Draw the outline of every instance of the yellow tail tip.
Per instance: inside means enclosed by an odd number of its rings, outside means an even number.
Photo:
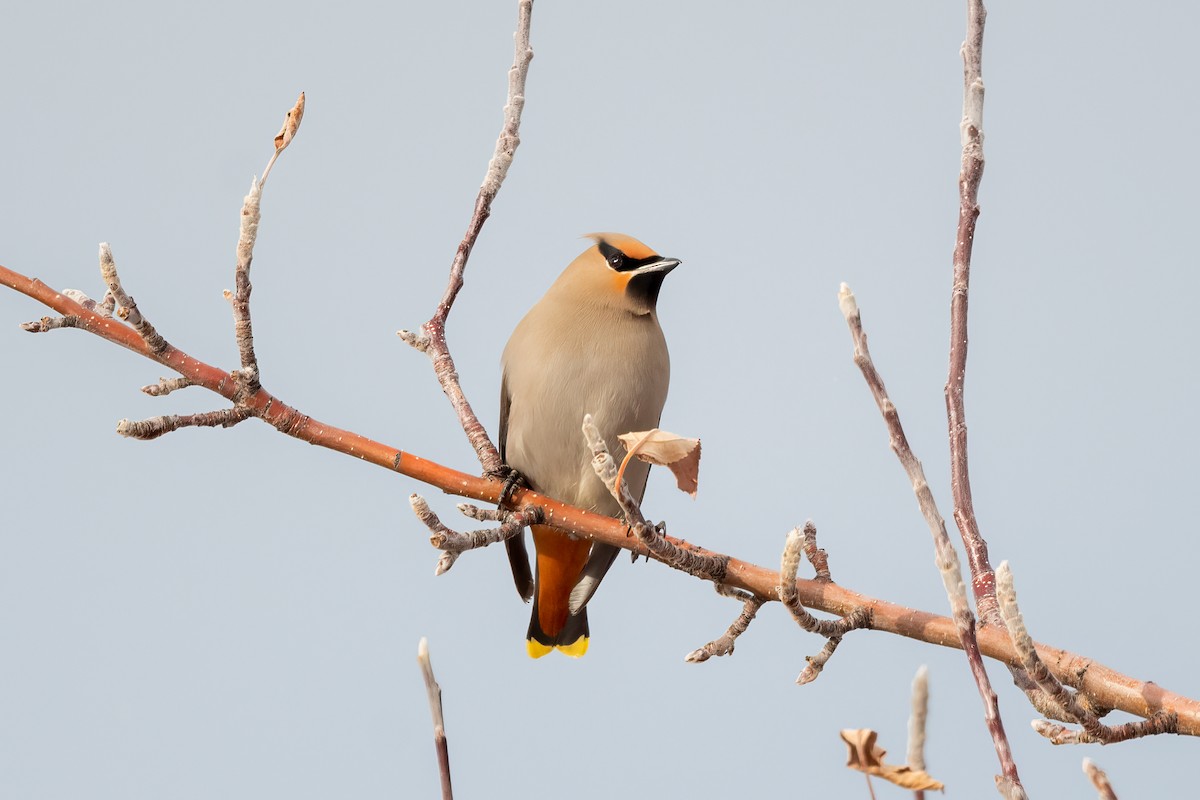
[[[557,645],[556,649],[568,656],[575,658],[579,658],[585,655],[588,649],[589,639],[587,636],[582,636],[571,644],[565,645]]]
[[[544,656],[556,649],[568,656],[578,659],[587,653],[589,642],[589,637],[583,636],[572,643],[564,645],[546,645],[531,639],[527,639],[527,652],[530,657],[536,659]]]
[[[527,651],[529,656],[535,659],[543,657],[554,649],[553,646],[542,644],[532,639],[527,639]]]

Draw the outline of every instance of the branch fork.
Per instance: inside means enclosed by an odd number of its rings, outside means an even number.
[[[409,497],[411,507],[418,518],[430,531],[430,542],[436,548],[443,551],[435,569],[435,575],[440,575],[448,571],[463,552],[501,542],[521,534],[527,526],[543,523],[545,515],[540,507],[526,507],[514,512],[503,509],[483,509],[470,504],[461,503],[456,506],[462,514],[474,520],[500,522],[498,527],[459,532],[444,525],[422,496],[414,493]]]

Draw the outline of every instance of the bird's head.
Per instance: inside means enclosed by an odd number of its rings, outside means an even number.
[[[609,305],[640,315],[654,312],[663,278],[681,262],[677,259],[660,256],[640,241],[629,236],[615,233],[595,233],[586,235],[597,243],[577,257],[558,280],[565,290],[582,292],[589,301]]]

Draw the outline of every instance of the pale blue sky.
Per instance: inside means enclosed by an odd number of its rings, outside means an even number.
[[[116,437],[116,420],[219,408],[220,399],[197,391],[152,400],[136,390],[164,374],[156,365],[75,331],[31,338],[16,327],[43,309],[0,291],[1,412],[6,516],[0,534],[0,794],[11,798],[436,797],[437,773],[415,645],[427,635],[444,693],[455,785],[461,798],[719,796],[778,792],[862,798],[862,777],[845,769],[839,728],[870,727],[902,759],[911,678],[921,663],[931,666],[928,766],[955,798],[990,796],[996,762],[962,655],[884,634],[853,634],[813,686],[791,683],[819,642],[770,605],[728,658],[690,666],[682,656],[721,633],[739,610],[702,583],[659,566],[619,562],[590,607],[593,643],[585,660],[525,657],[526,608],[515,595],[501,549],[467,555],[444,577],[406,498],[418,490],[451,522],[454,501],[390,473],[288,439],[254,420],[230,431],[187,430],[147,444]],[[664,427],[705,440],[698,499],[652,475],[645,512],[688,540],[772,566],[791,527],[813,517],[839,583],[870,595],[945,614],[928,533],[852,355],[835,294],[843,280],[857,293],[874,354],[945,516],[950,516],[944,405],[951,251],[956,220],[963,4],[538,2],[521,150],[473,256],[448,332],[468,394],[488,426],[496,422],[500,352],[511,328],[595,229],[625,231],[685,263],[668,278],[659,305],[674,364]],[[265,386],[303,412],[463,470],[477,467],[426,361],[393,335],[431,315],[499,129],[517,3],[472,1],[413,4],[23,4],[6,15],[0,95],[0,264],[98,296],[97,242],[110,241],[127,288],[170,341],[210,363],[237,366],[228,306],[240,203],[297,91],[309,95],[303,130],[269,180],[253,274],[255,331]],[[1010,559],[1033,636],[1193,697],[1200,695],[1193,614],[1197,428],[1195,198],[1195,8],[1069,2],[992,4],[985,49],[987,163],[973,277],[967,402],[976,508],[995,561]],[[1086,754],[1107,769],[1121,797],[1167,797],[1185,780],[1198,743],[1178,736],[1103,748],[1051,748],[1028,728],[1033,712],[992,664],[1003,713],[1031,797],[1094,797],[1078,766]]]

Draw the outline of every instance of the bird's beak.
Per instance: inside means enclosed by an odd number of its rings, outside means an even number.
[[[641,265],[631,272],[635,275],[655,273],[667,274],[676,267],[680,265],[681,261],[677,259],[669,258],[660,258],[660,259]]]

